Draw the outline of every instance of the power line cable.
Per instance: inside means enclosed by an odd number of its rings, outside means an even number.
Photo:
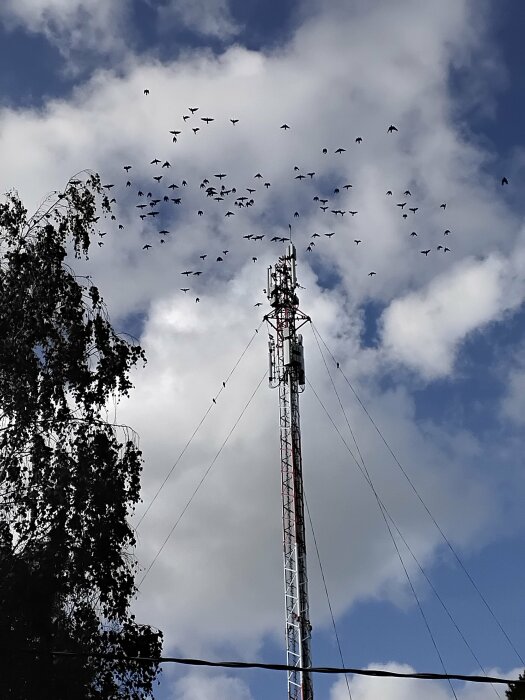
[[[390,513],[380,498],[374,485],[372,479],[361,452],[354,432],[349,421],[348,416],[335,384],[319,342],[318,334],[312,323],[312,329],[317,346],[342,412],[351,435],[362,465],[362,470],[353,453],[350,453],[371,489],[375,498],[388,531],[401,563],[407,574],[407,578],[412,588],[412,583],[407,572],[388,521],[390,521],[439,602],[483,674],[487,675],[484,667],[456,622],[453,616],[425,571]],[[500,696],[495,687],[491,686],[498,697]],[[451,690],[455,696],[454,690],[451,685]]]
[[[258,331],[264,323],[263,319],[234,365],[214,399],[213,403],[209,405],[203,416],[183,448],[172,467],[170,469],[151,500],[145,510],[140,517],[134,529],[138,530],[141,524],[163,489],[170,477],[182,458],[209,414],[215,404],[215,399],[217,399],[224,389],[226,384],[232,376],[258,333]]]
[[[137,587],[139,590],[149,573],[159,557],[170,538],[182,519],[192,502],[194,498],[204,482],[229,439],[245,413],[254,397],[267,375],[268,371],[266,370],[257,385],[223,442],[186,503],[178,517],[144,574]]]
[[[463,572],[473,587],[486,608],[490,614],[508,643],[523,666],[525,661],[519,652],[497,616],[476,583],[450,541],[417,490],[413,482],[390,446],[388,442],[352,385],[346,376],[318,330],[315,329],[327,351],[360,405],[388,450],[397,465],[435,526]]]
[[[443,669],[445,676],[447,674],[443,659],[438,647],[435,639],[420,601],[401,554],[398,546],[391,529],[380,505],[380,509],[395,550],[408,582],[413,596],[415,600],[427,631]],[[317,399],[327,414],[335,428],[335,424],[328,411],[317,393],[311,383],[307,380],[309,386],[312,390]],[[454,689],[449,680],[453,695],[457,699]],[[368,482],[375,494],[375,489],[369,480]],[[356,463],[360,466],[352,452],[350,452]],[[380,498],[376,495],[379,504],[381,503]],[[345,445],[348,447],[345,441]]]
[[[303,492],[305,504],[313,540],[321,575],[322,580],[326,596],[337,645],[342,666],[344,667],[345,663],[339,636],[332,607],[327,585],[316,536],[307,499],[305,493]],[[352,696],[348,678],[348,674],[345,674],[345,678],[349,699],[352,700]]]
[[[96,653],[98,652],[60,651],[47,649],[25,648],[11,648],[0,645],[0,650],[4,655],[15,653],[34,655],[46,654],[59,658],[93,658],[111,661],[134,663],[156,664],[169,663],[184,665],[219,668],[244,669],[256,669],[282,671],[293,671],[317,673],[332,675],[347,674],[376,677],[424,680],[446,680],[450,679],[474,683],[496,683],[521,687],[525,687],[525,680],[507,678],[492,676],[482,676],[463,674],[442,674],[429,672],[415,673],[407,673],[376,669],[368,669],[336,667],[311,667],[291,666],[283,664],[233,661],[213,661],[193,658],[173,657],[151,657]]]

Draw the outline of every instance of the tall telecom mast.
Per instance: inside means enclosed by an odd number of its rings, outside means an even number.
[[[273,310],[266,317],[276,334],[275,338],[270,334],[269,347],[269,381],[271,387],[279,387],[280,435],[284,568],[287,664],[295,668],[288,672],[288,700],[313,700],[313,686],[310,672],[295,669],[311,667],[311,652],[310,648],[311,630],[309,611],[305,532],[299,403],[299,393],[304,390],[305,375],[302,336],[296,332],[310,319],[298,309],[295,247],[290,242],[285,255],[281,256],[275,266],[268,269],[267,295]]]

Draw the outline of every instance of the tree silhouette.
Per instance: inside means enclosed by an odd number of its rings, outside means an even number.
[[[525,671],[519,675],[519,680],[523,682],[519,684],[509,683],[509,688],[505,693],[508,700],[525,700]]]
[[[105,409],[110,396],[127,395],[131,387],[129,370],[145,358],[142,349],[119,336],[112,328],[101,295],[89,278],[76,276],[67,258],[86,258],[99,216],[110,214],[110,203],[96,174],[70,181],[63,192],[54,194],[31,218],[16,193],[9,193],[0,209],[0,697],[15,699],[53,698],[141,700],[150,696],[159,668],[153,663],[126,662],[124,656],[160,656],[162,633],[137,623],[128,610],[135,588],[134,534],[127,520],[139,498],[142,459],[132,430],[109,423]],[[79,653],[67,658],[50,655],[52,650]],[[102,658],[111,654],[122,660]]]

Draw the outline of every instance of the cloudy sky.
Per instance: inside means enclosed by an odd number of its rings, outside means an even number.
[[[4,0],[0,7],[0,189],[16,189],[31,211],[79,170],[97,170],[115,198],[115,221],[104,220],[88,262],[75,265],[93,276],[105,299],[116,328],[140,338],[149,363],[135,373],[133,396],[109,411],[138,432],[144,456],[144,503],[136,514],[142,582],[135,606],[140,619],[165,631],[165,654],[283,662],[284,647],[277,394],[266,386],[267,334],[264,326],[266,269],[282,252],[290,223],[297,248],[301,308],[314,322],[303,330],[309,384],[301,398],[305,491],[346,665],[443,672],[476,673],[517,674],[525,656],[523,536],[525,385],[525,246],[522,36],[525,8],[510,0],[290,0],[284,3],[236,0]],[[166,668],[156,695],[160,700],[254,700],[286,696],[285,676],[268,672],[203,672]],[[341,664],[316,553],[309,531],[309,569],[314,663]],[[353,700],[419,698],[424,682],[350,678]],[[315,678],[316,698],[333,700],[349,697],[345,679]],[[350,427],[379,498],[388,511],[400,559],[370,487],[349,451],[357,453]],[[460,700],[493,698],[493,687],[453,686]],[[444,683],[424,685],[426,697],[445,700],[454,696]],[[359,395],[397,461],[357,401],[352,389]],[[412,591],[413,586],[430,628],[432,641]]]

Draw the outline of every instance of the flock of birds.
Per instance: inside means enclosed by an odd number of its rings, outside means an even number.
[[[141,222],[159,217],[162,222],[173,218],[173,213],[165,210],[169,207],[181,206],[190,183],[186,180],[170,181],[171,161],[154,157],[150,163],[154,170],[151,188],[145,187],[136,190],[136,203],[137,215]],[[232,185],[226,185],[227,174],[223,172],[209,174],[199,182],[199,191],[204,202],[195,212],[198,217],[205,216],[206,202],[212,202],[227,208],[223,216],[227,219],[236,215],[236,210],[245,209],[255,206],[257,192],[270,190],[272,184],[259,172],[254,173],[253,180],[240,190]],[[344,209],[339,196],[342,190],[348,191],[354,186],[350,183],[344,183],[334,188],[330,194],[315,195],[312,200],[323,214],[331,214],[335,219],[349,215],[353,218],[359,213],[356,209]],[[194,135],[215,121],[214,117],[198,115],[199,107],[190,107],[187,114],[182,115],[183,125],[188,125]],[[403,219],[413,218],[420,209],[417,205],[411,206],[412,192],[406,188],[396,205]],[[287,236],[274,235],[271,239],[264,234],[245,233],[241,238],[254,243],[261,243],[266,239],[274,243],[285,243],[291,240],[291,223]],[[215,263],[224,263],[229,249],[221,249],[212,254],[202,252],[195,267],[203,267],[207,259],[215,259]],[[311,253],[321,237],[330,240],[337,232],[331,230],[322,234],[314,232],[306,248],[306,252]],[[191,291],[189,279],[203,275],[202,269],[187,269],[180,272],[188,281],[180,290],[185,294]],[[313,171],[303,172],[297,165],[293,167],[293,178],[299,182],[304,180],[312,181],[317,174]],[[122,166],[126,174],[125,190],[133,188],[132,174],[133,166],[128,164]],[[165,244],[170,236],[168,228],[158,228],[158,245]],[[169,131],[173,144],[183,135],[183,128],[176,128]],[[447,242],[436,246],[436,252],[446,254],[452,252]],[[425,247],[418,252],[428,258],[434,248]],[[385,131],[391,135],[399,130],[391,123]],[[346,152],[345,147],[339,147],[333,152],[337,157]],[[154,246],[148,242],[141,246],[146,253]],[[285,132],[292,128],[286,122],[279,127]],[[232,117],[229,121],[234,128],[240,119]],[[115,184],[104,184],[104,188],[110,193]],[[362,239],[356,237],[352,242],[357,246],[363,243]],[[446,238],[451,234],[451,230],[444,227],[443,234]],[[358,135],[354,142],[359,146],[364,140]],[[439,206],[441,210],[446,211],[447,203],[443,201]],[[412,230],[409,235],[413,238],[419,237],[417,231]],[[501,186],[508,185],[508,178],[502,177]],[[393,190],[387,190],[385,196],[393,198]],[[372,269],[367,276],[372,277],[378,273]],[[323,155],[329,155],[326,147],[321,149]],[[297,218],[301,215],[295,210],[292,217]],[[255,263],[259,258],[252,254],[251,259]],[[195,302],[200,303],[200,296],[195,296]],[[144,89],[144,95],[149,95],[149,89]],[[108,232],[99,232],[101,238]],[[113,213],[110,219],[117,220]],[[99,241],[98,246],[104,245],[103,241]],[[123,225],[119,223],[118,228],[123,229]],[[254,306],[261,306],[260,301]],[[111,202],[117,202],[114,197]]]

